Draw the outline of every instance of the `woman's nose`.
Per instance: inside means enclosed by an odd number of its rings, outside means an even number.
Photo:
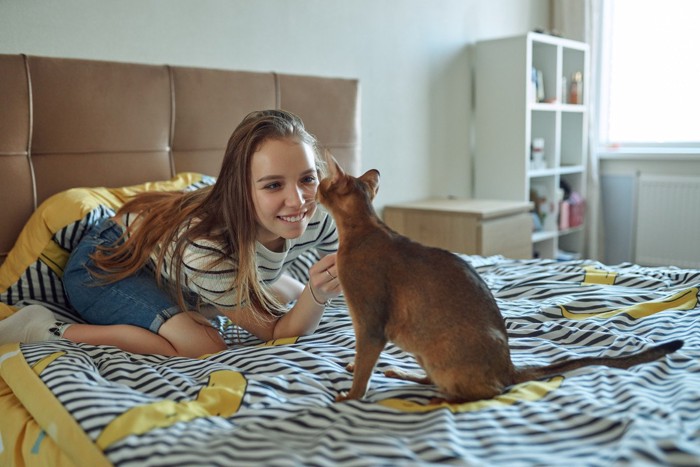
[[[289,192],[286,198],[286,205],[293,207],[301,207],[304,203],[304,194],[302,189],[298,187],[293,187]]]

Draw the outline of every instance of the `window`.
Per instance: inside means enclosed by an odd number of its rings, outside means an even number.
[[[601,32],[600,79],[600,110],[597,136],[602,147],[613,148],[638,148],[643,147],[677,149],[687,147],[700,148],[700,28],[697,23],[700,16],[700,0],[614,0],[604,2]]]

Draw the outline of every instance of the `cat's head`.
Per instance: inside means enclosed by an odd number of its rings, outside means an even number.
[[[329,171],[330,175],[320,181],[316,197],[318,201],[329,209],[340,208],[356,201],[359,199],[370,205],[378,191],[380,178],[379,170],[371,169],[359,177],[354,177],[344,172],[335,159],[330,157],[328,163]]]

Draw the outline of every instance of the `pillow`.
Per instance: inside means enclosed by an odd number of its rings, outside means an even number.
[[[215,178],[193,173],[182,173],[167,181],[150,182],[139,185],[119,188],[74,188],[55,194],[43,202],[31,216],[6,259],[0,267],[0,301],[8,305],[13,305],[22,301],[33,300],[68,307],[61,280],[64,266],[72,250],[82,237],[89,226],[102,219],[113,216],[117,209],[128,199],[138,193],[152,191],[194,190],[215,183]]]

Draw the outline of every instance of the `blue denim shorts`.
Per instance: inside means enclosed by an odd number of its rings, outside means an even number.
[[[105,284],[91,274],[89,270],[98,270],[89,256],[95,251],[98,245],[109,246],[116,245],[124,229],[111,219],[105,219],[90,227],[71,254],[64,270],[63,279],[64,289],[71,305],[87,323],[103,325],[126,324],[142,327],[156,333],[164,322],[176,314],[182,311],[177,304],[177,300],[167,291],[158,286],[153,271],[145,267],[135,274],[119,281]]]

